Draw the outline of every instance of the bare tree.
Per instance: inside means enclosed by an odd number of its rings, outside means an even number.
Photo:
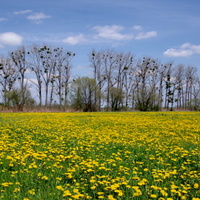
[[[184,80],[185,66],[181,64],[177,66],[176,67],[174,72],[174,76],[176,80],[176,96],[175,100],[177,109],[182,109],[182,108],[184,104],[184,100],[183,96],[184,90]]]
[[[104,71],[104,76],[106,81],[106,85],[105,89],[106,99],[107,108],[109,111],[110,107],[110,90],[111,88],[114,84],[114,72],[115,68],[116,60],[115,54],[110,50],[108,50],[104,52],[102,56],[102,63]]]
[[[128,104],[128,91],[130,88],[130,84],[128,84],[128,77],[130,74],[131,69],[132,65],[133,57],[130,53],[117,53],[114,51],[110,50],[95,52],[97,51],[93,50],[90,55],[90,60],[91,66],[94,70],[94,78],[97,82],[100,91],[105,95],[106,99],[107,109],[111,108],[110,107],[110,97],[111,99],[110,90],[114,87],[115,87],[121,90],[123,90],[125,86],[126,88],[126,104]],[[99,99],[99,105],[101,105],[101,99]],[[120,103],[123,104],[123,101]],[[126,86],[125,84],[126,81]]]
[[[136,81],[136,106],[138,110],[144,111],[153,110],[158,107],[158,97],[159,95],[156,88],[158,81],[158,66],[154,59],[144,57],[142,63],[141,61],[139,62],[138,63],[136,67],[137,73],[135,81]]]
[[[9,58],[0,58],[0,86],[2,87],[2,91],[3,101],[5,105],[9,105],[9,102],[6,94],[12,90],[15,83],[17,79],[17,73],[16,69],[13,65],[13,63],[11,59]]]
[[[90,66],[93,68],[94,72],[94,78],[96,81],[98,88],[99,92],[100,90],[102,94],[103,93],[103,89],[105,82],[106,78],[105,73],[105,69],[103,67],[103,61],[102,56],[103,58],[104,53],[100,51],[101,52],[98,52],[93,49],[91,53],[89,54]],[[102,110],[101,109],[102,99],[100,96],[97,103],[97,91],[95,91],[95,103],[98,104],[98,111]]]
[[[55,64],[56,70],[53,78],[56,84],[56,88],[59,101],[60,108],[62,105],[67,106],[68,97],[69,87],[70,74],[71,68],[71,61],[75,54],[69,51],[66,51],[61,48],[56,48],[55,50],[54,48],[55,56]]]
[[[123,92],[125,95],[125,106],[128,107],[128,100],[129,90],[131,85],[129,81],[130,81],[130,74],[132,70],[133,58],[132,54],[130,53],[120,53],[116,55],[116,60],[115,73],[114,75],[116,82],[115,84],[118,89],[118,91],[122,91],[125,90],[125,93]],[[124,102],[122,101],[122,103],[121,101],[122,107]]]
[[[174,97],[173,88],[174,84],[173,80],[174,82],[172,71],[173,71],[172,64],[170,61],[169,63],[165,65],[165,70],[166,68],[164,76],[165,88],[165,102],[164,106],[167,110],[168,109],[170,108],[170,104],[171,104],[171,108],[172,108],[173,100],[174,102],[173,95]]]
[[[26,50],[24,46],[22,46],[18,48],[19,49],[10,53],[12,54],[10,54],[14,64],[15,64],[16,69],[18,73],[18,80],[20,85],[20,89],[22,97],[21,106],[21,110],[23,110],[23,106],[25,103],[25,75],[26,71],[28,68],[26,58]]]
[[[128,67],[129,68],[125,70],[124,75],[124,92],[125,106],[126,108],[131,107],[133,108],[134,107],[133,104],[134,106],[134,101],[133,96],[134,98],[135,81],[136,69],[133,65],[133,63],[130,63],[132,64]]]
[[[191,106],[191,108],[196,111],[200,111],[200,77],[196,76],[194,82],[193,86],[193,90],[192,95],[193,93],[193,99],[191,103],[192,108]]]
[[[36,77],[36,82],[31,82],[36,86],[38,94],[40,108],[42,105],[42,87],[43,83],[42,76],[43,70],[42,72],[42,68],[41,64],[42,66],[40,51],[41,51],[39,46],[37,45],[33,45],[32,47],[31,45],[29,52],[26,53],[29,55],[29,64],[30,68],[34,73]]]
[[[195,77],[195,76],[197,69],[191,66],[189,66],[186,68],[185,75],[185,109],[187,108],[191,109],[192,93],[192,89]]]

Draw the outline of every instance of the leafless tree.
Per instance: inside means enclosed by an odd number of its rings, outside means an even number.
[[[11,58],[15,66],[16,70],[18,73],[18,80],[20,85],[20,89],[22,97],[21,106],[21,110],[23,110],[23,104],[25,104],[25,86],[26,84],[25,79],[25,75],[26,71],[28,68],[28,66],[26,58],[26,48],[23,46],[22,46],[17,49],[17,50],[10,53]]]
[[[186,68],[185,75],[185,101],[184,99],[185,103],[185,109],[188,108],[190,109],[191,108],[192,94],[192,88],[194,83],[195,77],[195,75],[197,71],[197,69],[191,66],[189,66]]]
[[[71,68],[71,61],[75,54],[69,51],[62,50],[64,49],[62,48],[56,48],[55,50],[54,48],[55,56],[55,73],[53,77],[53,82],[55,81],[56,90],[57,90],[56,94],[58,95],[59,103],[60,107],[62,107],[62,105],[67,106],[68,97],[69,87],[70,74]]]
[[[156,108],[154,107],[158,107],[158,95],[159,95],[156,88],[158,84],[159,79],[158,72],[158,66],[157,62],[153,59],[144,57],[141,63],[139,60],[136,66],[136,80],[135,78],[136,84],[135,82],[136,88],[136,96],[135,94],[137,107],[140,110],[144,111],[153,110]]]
[[[93,49],[89,55],[90,66],[93,68],[94,76],[94,78],[97,84],[99,92],[100,90],[102,94],[105,83],[106,78],[105,73],[105,69],[103,67],[103,60],[102,58],[104,54],[102,51],[96,51]],[[97,103],[97,91],[95,91],[95,104],[98,104],[98,111],[102,110],[101,109],[102,102],[102,98],[100,97]]]
[[[6,58],[0,57],[0,85],[2,89],[2,95],[4,104],[7,105],[9,104],[8,99],[6,94],[12,90],[15,83],[16,83],[17,77],[17,71],[13,64],[12,60],[10,58]]]

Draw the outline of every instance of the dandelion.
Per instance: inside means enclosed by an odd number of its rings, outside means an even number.
[[[115,200],[117,199],[112,196],[114,195],[108,195],[108,200]]]
[[[46,180],[48,180],[48,177],[46,176],[42,176],[41,179]]]
[[[70,196],[72,195],[70,191],[69,190],[65,190],[63,194],[63,197]]]
[[[64,191],[64,188],[61,186],[57,186],[55,187],[59,190]]]
[[[20,188],[15,188],[13,192],[15,193],[20,192]]]
[[[32,190],[28,190],[28,193],[32,195],[35,195],[35,189],[30,189]]]
[[[186,200],[188,198],[185,196],[181,196],[181,200]]]
[[[160,190],[161,194],[164,196],[168,196],[168,193],[163,190]]]
[[[5,182],[1,184],[2,186],[7,187],[11,185],[13,185],[13,183],[9,182]]]
[[[77,189],[73,189],[74,194],[75,193],[79,193],[79,190]]]

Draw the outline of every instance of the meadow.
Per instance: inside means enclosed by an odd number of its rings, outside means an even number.
[[[148,113],[140,112],[121,112],[117,113],[0,113],[0,200],[67,200],[82,199],[127,200],[149,200],[153,199],[164,200],[200,200],[200,112],[152,112]]]

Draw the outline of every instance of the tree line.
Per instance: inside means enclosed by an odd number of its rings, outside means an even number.
[[[33,45],[28,47],[22,46],[16,50],[9,53],[7,57],[0,56],[0,84],[1,96],[0,101],[1,105],[1,109],[14,109],[22,112],[25,108],[50,109],[52,108],[64,111],[70,109],[82,111],[100,111],[104,110],[109,111],[132,110],[149,111],[158,111],[163,109],[170,110],[178,109],[181,110],[200,110],[200,77],[196,68],[192,66],[186,66],[182,64],[175,66],[170,62],[163,64],[159,60],[146,57],[136,60],[131,52],[125,53],[123,52],[119,53],[113,50],[105,50],[99,51],[93,50],[89,53],[88,60],[90,69],[93,71],[93,77],[81,77],[74,79],[71,74],[72,64],[72,60],[76,57],[75,53],[66,50],[61,47],[53,47],[50,45]],[[31,88],[35,88],[34,95]],[[36,94],[37,98],[33,98]]]

